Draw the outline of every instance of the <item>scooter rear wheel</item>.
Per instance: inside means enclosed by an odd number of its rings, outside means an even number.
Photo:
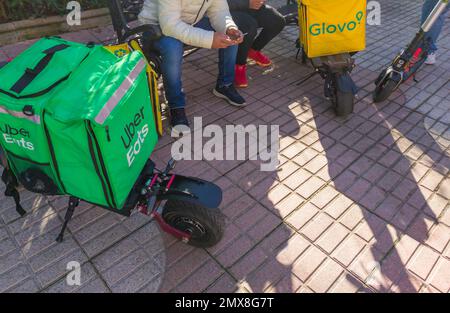
[[[164,207],[162,215],[165,222],[176,229],[191,235],[191,237],[188,244],[196,247],[205,248],[213,246],[219,242],[223,236],[225,225],[225,217],[218,208],[210,209],[192,203],[179,200],[168,200]]]
[[[397,86],[397,84],[394,80],[390,79],[387,79],[376,86],[376,88],[373,94],[373,99],[375,103],[383,102],[384,101],[390,97],[391,95],[395,90]]]

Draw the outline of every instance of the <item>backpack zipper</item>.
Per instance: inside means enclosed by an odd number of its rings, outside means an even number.
[[[106,188],[104,188],[105,194],[107,198],[107,202],[111,205],[111,208],[116,208],[116,204],[114,199],[114,195],[112,190],[112,186],[110,181],[108,175],[103,157],[101,151],[100,146],[98,142],[94,132],[90,121],[86,121],[86,123],[90,137],[90,146],[91,144],[93,149],[95,143],[95,149],[97,153],[98,160],[100,164],[100,168],[98,168],[98,164],[96,164],[97,168],[97,173],[101,179],[103,173],[104,182],[106,183]],[[94,160],[96,155],[93,155]]]

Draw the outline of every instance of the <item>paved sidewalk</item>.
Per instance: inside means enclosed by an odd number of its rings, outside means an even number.
[[[54,240],[62,223],[67,198],[46,198],[23,191],[24,206],[30,213],[23,219],[18,218],[10,199],[0,198],[0,292],[60,292],[73,291],[92,292],[429,292],[450,292],[450,22],[445,26],[439,45],[439,65],[424,67],[417,76],[418,82],[408,82],[385,103],[375,105],[370,98],[374,80],[381,70],[417,31],[421,0],[394,1],[382,0],[382,26],[368,26],[368,49],[357,56],[358,67],[352,76],[361,88],[354,115],[345,120],[336,118],[323,94],[323,82],[319,76],[299,87],[294,83],[313,70],[295,59],[295,40],[299,30],[289,26],[266,50],[276,63],[272,71],[264,71],[254,66],[250,67],[250,87],[244,91],[250,106],[243,109],[233,108],[211,94],[216,74],[216,53],[203,50],[189,57],[183,70],[189,117],[202,116],[204,124],[281,125],[281,147],[279,172],[260,172],[257,161],[182,161],[176,171],[214,181],[224,189],[224,200],[221,207],[229,219],[224,239],[216,247],[206,250],[189,247],[162,233],[154,222],[136,213],[128,220],[86,204],[77,210],[64,243],[56,244]],[[111,42],[113,30],[106,28],[62,35],[70,40]],[[66,283],[66,265],[70,260],[82,263],[82,287],[69,287]],[[152,157],[160,166],[170,157],[171,139],[165,135]],[[11,46],[0,47],[0,60],[14,57],[33,42],[29,41]]]

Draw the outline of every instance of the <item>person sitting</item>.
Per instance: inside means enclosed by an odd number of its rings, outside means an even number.
[[[240,88],[244,88],[248,86],[247,72],[247,59],[253,60],[258,65],[262,67],[269,67],[273,62],[265,55],[261,51],[265,46],[283,30],[286,24],[284,17],[274,8],[266,4],[266,0],[227,0],[233,19],[239,28],[245,35],[244,40],[239,46],[238,54],[236,63],[235,86]],[[258,36],[258,28],[262,29]]]
[[[219,49],[219,73],[216,86],[213,91],[216,96],[225,99],[231,104],[237,106],[246,106],[245,99],[238,93],[233,84],[236,58],[239,44],[243,41],[243,35],[232,19],[226,0],[145,0],[143,8],[139,16],[140,23],[149,24],[155,24],[160,26],[163,36],[155,43],[155,47],[160,51],[162,58],[162,74],[166,96],[170,110],[170,121],[173,128],[179,125],[190,126],[185,113],[186,98],[182,86],[182,65],[184,50],[184,45],[210,49]]]

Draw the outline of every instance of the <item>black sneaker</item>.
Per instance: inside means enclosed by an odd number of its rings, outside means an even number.
[[[172,129],[178,132],[182,132],[178,129],[183,129],[184,127],[182,126],[185,126],[189,128],[189,122],[185,113],[185,109],[183,108],[179,108],[177,109],[171,109],[170,112],[170,121]]]
[[[217,86],[216,87],[213,91],[213,94],[218,97],[226,100],[232,105],[240,107],[246,106],[246,102],[244,98],[239,94],[233,84],[229,86],[225,86],[221,87]]]

